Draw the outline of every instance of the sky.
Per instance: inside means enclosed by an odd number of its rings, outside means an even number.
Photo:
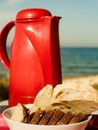
[[[3,28],[9,21],[14,20],[15,20],[16,15],[20,10],[28,8],[43,8],[49,10],[52,14],[54,16],[60,16],[62,17],[59,22],[59,32],[60,46],[73,47],[95,47],[97,46],[98,48],[98,0],[0,0],[0,30],[4,29]],[[8,42],[12,42],[11,41],[13,38],[13,33],[8,36]]]

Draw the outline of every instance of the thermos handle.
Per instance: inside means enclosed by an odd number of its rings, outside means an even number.
[[[4,65],[7,69],[10,69],[10,60],[7,54],[6,47],[6,43],[8,34],[11,29],[15,24],[15,23],[16,22],[12,21],[10,22],[5,26],[1,32],[0,37],[0,50],[1,60]]]

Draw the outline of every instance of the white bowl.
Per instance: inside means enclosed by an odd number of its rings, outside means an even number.
[[[11,130],[85,130],[86,127],[91,118],[91,116],[86,120],[78,123],[63,125],[36,125],[23,123],[11,120],[10,118],[15,108],[16,107],[9,107],[11,108],[7,108],[7,109],[3,111],[2,116],[3,114],[3,117],[8,125],[10,129]],[[31,105],[25,105],[30,108],[32,105],[30,104]]]

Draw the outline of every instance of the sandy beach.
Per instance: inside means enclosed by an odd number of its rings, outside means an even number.
[[[98,90],[98,75],[90,75],[86,76],[81,76],[73,77],[69,77],[63,78],[63,83],[68,82],[77,82],[81,84],[82,82],[86,83],[85,82],[89,84],[97,90]]]
[[[81,76],[67,77],[63,77],[62,83],[64,83],[68,82],[73,83],[74,82],[75,84],[75,82],[80,84],[83,83],[87,83],[91,86],[94,87],[98,92],[98,75],[91,75],[87,76]],[[0,78],[0,101],[8,99],[8,95],[9,85],[9,77],[3,77],[5,76],[1,77]]]

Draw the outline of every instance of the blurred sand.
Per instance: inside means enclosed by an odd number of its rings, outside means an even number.
[[[66,82],[77,82],[81,84],[81,82],[88,83],[89,84],[97,90],[98,90],[98,75],[90,75],[88,76],[83,76],[73,77],[69,77],[63,78],[63,83]]]
[[[87,83],[93,87],[98,91],[98,75],[91,75],[87,76],[79,76],[75,77],[77,76],[73,77],[67,77],[63,78],[62,83],[68,82],[72,83],[70,82],[78,82],[79,84],[83,83]],[[4,77],[0,77],[0,101],[7,99],[8,99],[8,95],[9,85],[9,77],[3,76]]]

